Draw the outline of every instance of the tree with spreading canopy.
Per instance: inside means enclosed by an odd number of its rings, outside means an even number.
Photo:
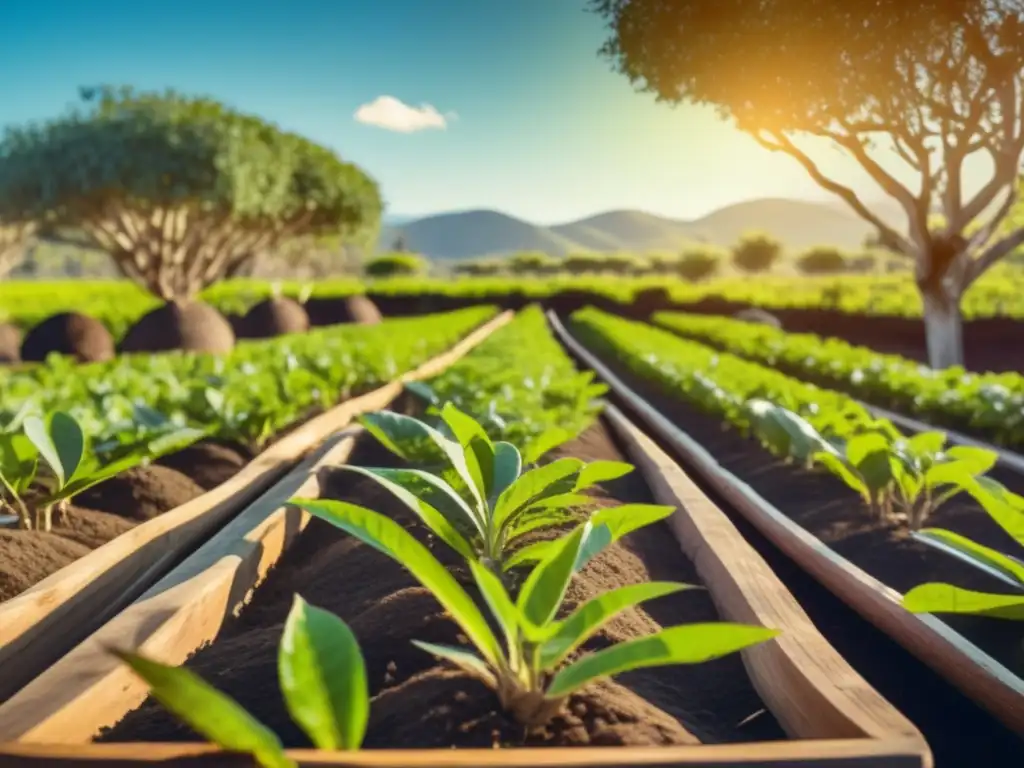
[[[256,117],[241,113],[208,98],[187,97],[175,92],[149,93],[107,86],[81,89],[82,104],[50,122],[7,129],[0,146],[0,221],[33,221],[77,230],[88,244],[108,252],[123,273],[166,302],[187,303],[207,286],[223,278],[244,273],[258,253],[272,252],[290,240],[336,233],[356,232],[378,226],[382,204],[376,183],[359,168],[338,158],[332,151]]]
[[[770,151],[792,155],[818,185],[840,197],[877,230],[880,244],[910,260],[922,299],[930,363],[937,368],[963,363],[960,303],[963,293],[990,267],[1024,244],[1024,227],[1001,226],[1015,204],[1024,140],[1024,0],[872,0],[590,0],[592,9],[606,20],[610,34],[600,52],[640,90],[654,93],[660,102],[710,105]],[[827,174],[808,151],[806,137],[827,141],[857,162],[878,186],[901,206],[907,226],[892,227],[851,188]],[[986,157],[990,175],[972,195],[964,194],[965,160]]]

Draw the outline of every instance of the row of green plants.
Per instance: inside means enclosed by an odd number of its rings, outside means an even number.
[[[434,356],[495,314],[493,307],[477,307],[451,313],[388,321],[378,326],[342,326],[271,340],[240,343],[227,357],[176,353],[122,357],[112,362],[80,366],[58,356],[34,368],[7,371],[0,376],[0,504],[7,514],[16,514],[21,527],[51,529],[54,511],[59,513],[70,497],[107,477],[205,437],[240,445],[255,454],[273,435],[304,416],[379,385]]]
[[[277,286],[288,297],[338,298],[369,290],[382,295],[416,297],[428,294],[487,303],[513,294],[539,300],[567,291],[581,291],[626,304],[642,289],[665,288],[673,300],[683,304],[714,299],[775,309],[797,308],[834,310],[845,313],[913,317],[921,317],[921,302],[910,274],[876,275],[845,275],[841,277],[794,277],[765,274],[756,279],[724,278],[695,283],[671,277],[632,277],[616,275],[490,276],[444,278],[424,277],[397,277],[365,281],[348,278],[319,280],[313,285],[300,281],[225,280],[206,289],[199,297],[225,313],[242,313],[258,301],[271,296]],[[101,320],[117,339],[142,315],[160,305],[156,299],[129,281],[11,281],[0,282],[0,319],[27,329],[58,312],[79,311]],[[1024,317],[1024,270],[1008,263],[989,270],[964,296],[962,306],[965,318]]]
[[[970,373],[959,367],[937,370],[896,355],[884,354],[831,337],[786,332],[769,326],[721,317],[671,312],[655,314],[654,322],[685,336],[757,362],[783,369],[796,375],[849,393],[867,402],[947,427],[972,431],[1005,446],[1024,447],[1024,376],[1017,373]]]
[[[963,446],[947,446],[947,435],[936,430],[905,437],[888,420],[876,418],[849,396],[795,379],[763,366],[659,329],[588,308],[572,315],[571,328],[588,346],[706,413],[759,440],[767,450],[805,469],[819,468],[832,473],[860,496],[864,510],[875,517],[905,522],[919,541],[964,561],[1006,584],[1010,593],[983,593],[940,582],[918,585],[904,596],[904,606],[915,613],[960,613],[1024,621],[1024,564],[1019,555],[1024,552],[1024,500],[987,475],[998,459],[993,451]],[[944,529],[924,527],[931,515],[947,501],[964,492],[1022,547],[1018,556],[1006,554]]]
[[[594,681],[637,668],[711,660],[774,637],[772,629],[721,622],[678,626],[586,653],[585,643],[624,609],[691,587],[685,583],[655,582],[625,586],[597,596],[567,614],[562,604],[572,578],[616,539],[671,515],[673,508],[636,503],[590,512],[586,490],[633,471],[632,465],[609,461],[584,462],[570,457],[542,461],[545,450],[576,435],[598,415],[600,392],[590,377],[576,373],[564,351],[552,339],[538,310],[527,310],[470,355],[460,367],[410,391],[425,400],[425,417],[416,418],[387,411],[367,415],[362,421],[372,436],[403,460],[401,468],[340,468],[375,480],[405,504],[432,534],[462,557],[467,574],[449,571],[419,540],[389,516],[346,502],[296,498],[292,502],[343,530],[405,567],[443,606],[467,639],[465,648],[414,642],[422,651],[448,663],[491,688],[507,714],[527,727],[539,727],[561,712],[572,694]],[[317,748],[354,750],[362,745],[372,704],[358,641],[343,621],[295,596],[278,651],[279,683],[289,714]],[[251,753],[264,766],[293,766],[277,736],[233,701],[184,668],[173,668],[134,654],[118,653],[150,685],[153,696],[194,730],[223,747]],[[568,376],[548,400],[528,379],[550,372]],[[561,536],[530,545],[526,535],[557,527]],[[514,408],[521,411],[529,426],[518,427]],[[469,374],[478,375],[475,392]],[[459,397],[462,409],[446,397]]]

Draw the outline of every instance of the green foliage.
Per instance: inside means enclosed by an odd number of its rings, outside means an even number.
[[[545,274],[557,271],[561,265],[561,261],[542,252],[526,252],[513,255],[506,260],[508,268],[514,273],[524,273]]]
[[[653,318],[656,323],[687,337],[743,357],[852,394],[868,402],[922,419],[926,422],[983,434],[994,442],[1013,447],[1024,446],[1024,376],[1018,373],[986,374],[969,373],[959,368],[936,370],[925,367],[912,360],[849,344],[839,339],[791,333],[765,326],[745,323],[727,318],[677,313],[659,313]]]
[[[753,233],[745,236],[733,247],[732,258],[737,267],[746,272],[757,273],[768,271],[778,260],[782,254],[782,246],[778,241],[765,234]]]
[[[419,275],[426,273],[427,263],[424,258],[412,253],[394,253],[376,257],[366,261],[363,268],[366,275],[371,277],[380,278]]]
[[[369,691],[364,660],[354,634],[342,620],[330,613],[310,605],[297,595],[287,618],[278,654],[278,671],[280,686],[288,711],[316,748],[324,750],[359,750],[365,735],[369,713]],[[151,695],[170,712],[200,734],[225,750],[251,755],[261,768],[295,768],[296,764],[286,754],[279,738],[231,698],[219,692],[188,669],[168,666],[141,655],[112,649],[149,686]]]
[[[722,256],[712,249],[700,248],[694,248],[683,252],[676,266],[678,272],[684,279],[696,282],[711,277],[719,268],[722,261]]]
[[[588,521],[552,546],[533,568],[514,599],[498,576],[472,558],[468,564],[475,584],[499,631],[495,633],[471,596],[426,547],[391,518],[347,502],[300,499],[291,502],[338,527],[401,564],[433,595],[465,634],[473,650],[416,641],[419,648],[450,663],[492,688],[506,711],[526,726],[540,726],[559,713],[568,697],[588,683],[633,669],[670,664],[697,663],[717,658],[772,638],[777,632],[761,627],[722,623],[677,627],[606,648],[566,664],[571,653],[622,610],[650,599],[687,588],[684,584],[655,583],[623,588],[592,598],[563,620],[556,619],[572,576],[612,542],[612,532],[606,524]]]
[[[806,274],[827,274],[845,271],[849,267],[847,259],[839,248],[828,246],[816,246],[808,250],[797,258],[797,267]]]

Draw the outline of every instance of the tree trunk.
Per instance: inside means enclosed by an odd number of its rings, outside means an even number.
[[[922,292],[926,339],[929,363],[932,368],[941,369],[963,364],[962,322],[959,297],[937,285],[938,290],[934,289]]]

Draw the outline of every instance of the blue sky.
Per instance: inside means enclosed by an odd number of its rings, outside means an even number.
[[[595,53],[604,36],[601,20],[583,10],[584,0],[233,0],[176,0],[170,3],[67,0],[8,2],[0,32],[0,125],[55,116],[77,98],[77,86],[108,83],[208,94],[322,142],[365,169],[379,181],[391,214],[413,214],[491,207],[541,223],[556,223],[614,208],[629,208],[692,219],[727,203],[764,196],[828,199],[790,158],[772,155],[704,109],[659,105],[648,95],[637,93]],[[358,122],[355,113],[385,95],[417,108],[429,104],[447,125],[404,133]],[[825,166],[870,196],[879,196],[858,175],[855,167],[832,157]]]

